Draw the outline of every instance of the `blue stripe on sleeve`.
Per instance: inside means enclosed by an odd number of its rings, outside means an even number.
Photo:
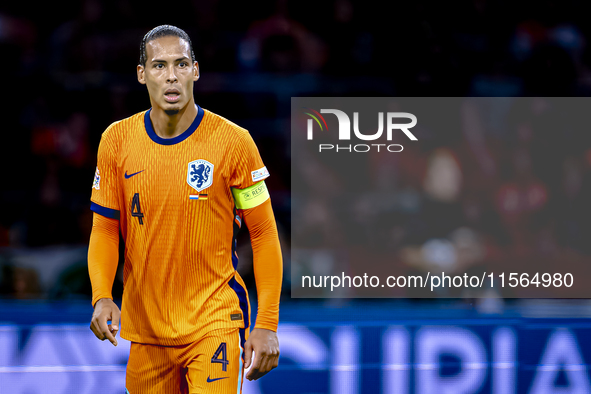
[[[93,202],[91,202],[91,204],[90,208],[92,211],[97,213],[108,218],[119,220],[120,218],[120,211],[118,210],[113,209],[104,207]]]

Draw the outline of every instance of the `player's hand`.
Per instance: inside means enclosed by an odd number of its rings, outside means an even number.
[[[115,346],[117,346],[117,341],[115,337],[119,329],[121,312],[115,303],[111,299],[105,298],[101,298],[95,305],[95,309],[92,318],[90,328],[96,336],[99,339],[103,341],[107,339]],[[112,324],[107,324],[109,320]]]
[[[250,334],[248,339],[245,344],[245,369],[251,368],[246,377],[250,381],[258,379],[266,374],[274,368],[278,366],[279,352],[279,345],[276,333],[270,330],[264,329],[259,329],[255,328]],[[252,360],[252,354],[254,350],[254,360]]]

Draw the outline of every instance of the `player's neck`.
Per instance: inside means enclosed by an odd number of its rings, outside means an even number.
[[[152,111],[150,111],[150,117],[155,133],[162,138],[173,138],[181,134],[189,128],[197,115],[197,109],[194,102],[192,101],[176,114],[172,115],[167,114],[163,109],[153,106]]]

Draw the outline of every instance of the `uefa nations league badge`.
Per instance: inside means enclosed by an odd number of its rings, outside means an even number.
[[[187,183],[193,188],[199,192],[211,186],[213,181],[213,175],[214,165],[206,160],[201,159],[190,162],[188,165]]]

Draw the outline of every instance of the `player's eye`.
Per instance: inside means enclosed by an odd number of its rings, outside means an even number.
[[[163,69],[164,67],[164,65],[160,63],[156,64],[153,66],[158,69]]]
[[[185,67],[189,65],[185,62],[180,62],[179,65],[181,67]]]

